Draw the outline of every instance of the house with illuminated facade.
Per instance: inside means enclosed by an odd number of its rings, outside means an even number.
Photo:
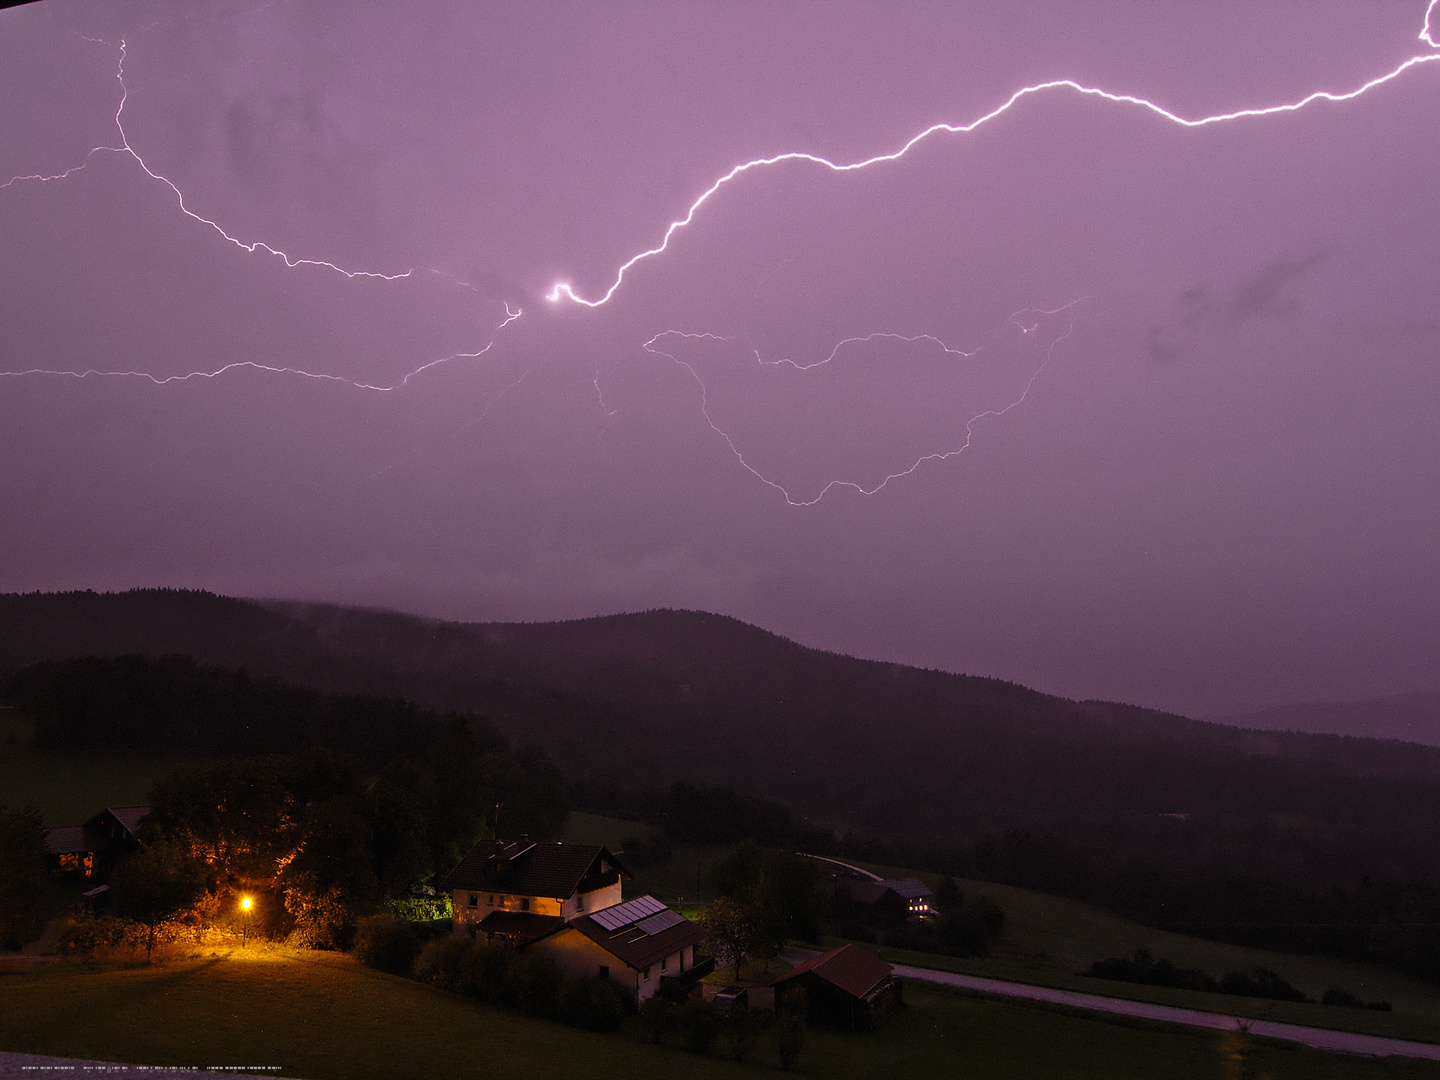
[[[554,843],[533,843],[524,837],[519,842],[480,841],[441,883],[452,899],[454,932],[482,942],[501,942],[549,957],[568,978],[599,978],[618,983],[639,1003],[655,995],[664,980],[696,977],[697,947],[707,936],[701,928],[649,895],[624,902],[621,882],[633,876],[613,853],[603,846]]]

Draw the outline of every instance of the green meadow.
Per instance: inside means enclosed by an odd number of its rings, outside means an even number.
[[[167,965],[106,970],[64,965],[30,973],[0,975],[0,1046],[7,1050],[149,1065],[276,1068],[279,1075],[314,1080],[429,1080],[437,1075],[547,1080],[559,1076],[606,1078],[739,1077],[778,1073],[778,1062],[766,1039],[744,1065],[723,1058],[723,1041],[709,1057],[643,1041],[637,1023],[621,1035],[597,1035],[491,1008],[458,996],[366,969],[348,956],[264,947],[173,960]],[[1030,1078],[1154,1078],[1173,1080],[1251,1076],[1288,1080],[1435,1077],[1435,1064],[1401,1059],[1366,1059],[1330,1055],[1242,1036],[1115,1019],[909,984],[906,1009],[871,1035],[810,1031],[793,1075],[844,1080],[912,1075],[992,1080]]]
[[[28,717],[11,710],[0,711],[0,801],[15,808],[33,804],[40,810],[47,825],[79,824],[106,806],[144,805],[154,784],[178,766],[205,763],[214,759],[185,755],[171,755],[149,751],[52,751],[35,747],[33,723]]]

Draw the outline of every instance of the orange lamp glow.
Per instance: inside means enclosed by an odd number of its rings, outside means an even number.
[[[252,905],[252,898],[247,895],[242,897],[241,902],[241,909],[248,912]]]

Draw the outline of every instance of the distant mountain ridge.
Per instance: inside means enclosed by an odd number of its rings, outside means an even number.
[[[729,785],[750,794],[780,799],[804,815],[845,828],[954,843],[991,831],[1053,830],[1174,861],[1281,872],[1289,879],[1318,882],[1407,875],[1440,867],[1440,749],[1369,739],[1245,730],[1116,703],[1070,701],[1002,681],[862,660],[811,649],[732,618],[699,612],[657,611],[537,624],[459,623],[331,605],[247,601],[188,591],[146,590],[119,594],[69,593],[0,596],[0,670],[72,656],[177,653],[331,691],[397,696],[431,707],[480,711],[519,744],[543,745],[569,775],[626,784],[664,784],[677,779]]]
[[[1244,728],[1272,731],[1290,731],[1400,740],[1440,747],[1440,689],[1345,703],[1314,703],[1279,706],[1257,711],[1214,717],[1214,722]]]

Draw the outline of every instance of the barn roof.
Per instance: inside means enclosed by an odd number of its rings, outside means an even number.
[[[820,978],[857,998],[863,999],[893,973],[893,966],[853,944],[847,944],[832,951],[815,956],[798,965],[774,982],[779,985],[808,973]]]

